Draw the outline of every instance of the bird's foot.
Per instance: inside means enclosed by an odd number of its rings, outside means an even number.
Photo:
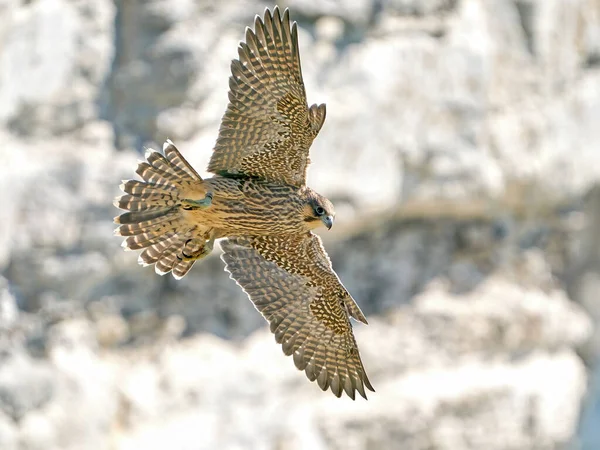
[[[212,205],[213,194],[212,192],[207,192],[204,199],[198,200],[187,199],[183,199],[181,203],[184,210],[206,209]]]
[[[178,259],[185,261],[194,261],[205,258],[207,256],[211,253],[214,247],[214,238],[207,241],[198,239],[189,239],[185,244],[181,252],[181,256],[178,256]]]

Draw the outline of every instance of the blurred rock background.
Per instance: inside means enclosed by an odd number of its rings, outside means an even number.
[[[337,272],[369,317],[370,325],[354,327],[365,364],[376,391],[367,402],[337,399],[307,381],[275,344],[261,317],[225,273],[217,251],[179,283],[136,265],[137,254],[123,252],[112,232],[113,200],[121,178],[130,178],[144,146],[158,147],[169,136],[197,168],[206,167],[227,100],[229,65],[246,26],[270,4],[252,0],[0,0],[0,449],[365,449],[452,450],[599,449],[600,441],[600,0],[292,0],[280,3],[299,24],[301,55],[309,102],[327,102],[328,118],[312,149],[311,185],[334,201],[338,214],[335,228],[323,236]]]

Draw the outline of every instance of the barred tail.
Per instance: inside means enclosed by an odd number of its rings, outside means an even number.
[[[191,198],[203,199],[206,195],[201,177],[183,157],[171,141],[167,140],[163,147],[163,153],[149,150],[145,153],[146,160],[139,163],[136,172],[144,181],[132,180],[124,181],[120,187],[125,194],[115,199],[114,206],[127,211],[115,218],[114,222],[119,225],[115,231],[116,235],[125,237],[122,246],[127,250],[145,249],[139,256],[138,262],[143,265],[155,264],[155,271],[162,275],[172,271],[175,278],[181,278],[189,271],[195,260],[188,255],[201,252],[205,241],[204,236],[199,236],[196,224],[185,219],[182,205]]]

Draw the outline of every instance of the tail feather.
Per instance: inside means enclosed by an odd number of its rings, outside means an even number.
[[[166,240],[171,238],[177,235],[173,232],[169,232],[164,234],[156,234],[152,232],[146,232],[144,233],[129,237],[124,240],[124,245],[127,249],[132,250],[136,250],[144,248],[158,244]]]
[[[171,271],[176,279],[182,278],[190,269],[196,260],[185,259],[186,253],[187,252],[194,253],[201,251],[204,247],[204,242],[200,243],[202,241],[191,239],[180,239],[178,241],[174,241],[167,249],[163,251],[160,258],[156,261],[155,270],[157,273],[162,275]],[[187,251],[182,253],[182,247]],[[191,242],[190,246],[187,245]]]
[[[149,265],[154,264],[160,260],[165,254],[166,256],[168,250],[174,242],[179,242],[178,236],[172,236],[165,240],[161,241],[149,246],[141,253],[139,257],[139,261],[143,261],[144,265]]]
[[[191,195],[197,198],[205,194],[202,179],[183,157],[171,142],[167,141],[163,148],[164,155],[155,151],[147,151],[145,161],[140,161],[135,172],[144,180],[127,180],[120,185],[124,195],[114,200],[115,206],[126,211],[113,220],[118,225],[115,234],[125,237],[122,246],[129,250],[144,249],[137,260],[144,265],[155,264],[155,271],[161,275],[170,272],[177,278],[183,277],[193,265],[194,261],[187,258],[186,247],[191,242],[198,242],[201,248],[205,242],[196,223],[190,221],[182,207],[182,202]]]
[[[177,257],[181,246],[181,244],[178,240],[165,250],[155,264],[155,270],[157,274],[163,275],[171,271],[172,269],[181,259]]]
[[[172,206],[171,208],[149,209],[142,211],[137,211],[124,213],[114,219],[115,223],[120,224],[127,224],[138,223],[144,221],[151,221],[162,217],[167,214],[173,210]]]
[[[127,230],[117,233],[117,235],[125,237],[125,242],[129,243],[128,242],[129,237],[156,236],[164,236],[173,231],[175,227],[170,223],[162,223],[157,224],[152,224],[151,226],[143,228],[139,228],[135,230]]]
[[[180,279],[190,270],[193,265],[195,261],[179,261],[173,266],[172,271],[173,275],[176,279]]]
[[[131,236],[146,232],[163,233],[172,227],[170,221],[178,220],[179,212],[175,207],[171,212],[161,217],[154,220],[144,221],[132,224],[122,224],[115,230],[115,234],[119,236]]]
[[[186,173],[189,177],[201,179],[200,175],[196,172],[194,168],[187,162],[179,152],[173,143],[169,139],[164,143],[163,150],[166,157],[171,164]]]
[[[126,194],[116,199],[114,203],[115,206],[121,209],[128,210],[133,212],[144,211],[155,208],[176,206],[177,203],[177,199],[170,195],[162,194],[149,193],[138,196],[134,196]]]
[[[159,152],[155,151],[150,151],[146,153],[146,158],[149,164],[158,169],[162,170],[166,172],[172,173],[173,177],[181,178],[183,179],[192,177],[193,178],[201,178],[197,173],[191,174],[182,169],[175,164],[171,158],[167,158]]]
[[[151,186],[151,193],[157,193],[172,194],[176,192],[177,188],[173,186],[165,185],[150,185],[142,181],[136,180],[124,180],[120,187],[122,191],[128,194],[139,196],[148,193],[149,186]]]
[[[159,168],[154,167],[149,164],[145,162],[140,162],[137,167],[136,172],[143,180],[150,184],[163,185],[170,185],[177,188],[179,184],[177,179],[178,175],[163,170]]]

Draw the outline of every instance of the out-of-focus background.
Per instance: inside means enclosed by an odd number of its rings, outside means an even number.
[[[497,450],[600,449],[600,0],[289,0],[281,3],[299,24],[301,55],[309,102],[327,102],[328,118],[311,151],[310,185],[334,201],[338,214],[335,228],[323,235],[337,272],[369,318],[370,325],[354,327],[366,368],[376,391],[368,401],[337,399],[308,381],[280,351],[261,316],[224,272],[218,249],[179,283],[137,265],[137,254],[123,252],[112,223],[120,179],[130,178],[145,146],[157,147],[169,136],[198,169],[206,167],[227,100],[229,65],[246,26],[269,5],[260,1],[160,0],[0,0],[0,449],[316,449]]]

